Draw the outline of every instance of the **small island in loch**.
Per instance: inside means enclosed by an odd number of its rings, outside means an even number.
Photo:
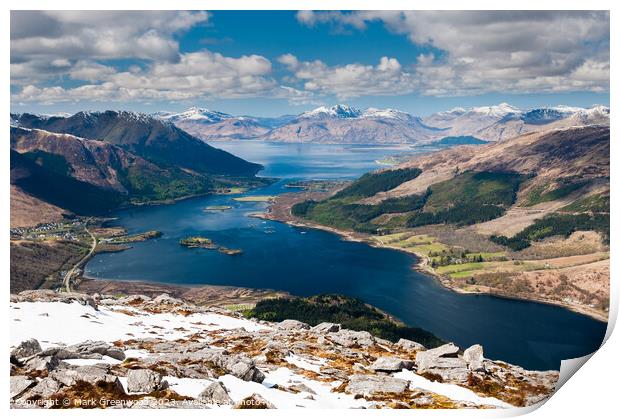
[[[226,205],[215,205],[211,206],[208,206],[203,209],[203,211],[208,212],[217,212],[226,211],[232,209],[232,206]]]
[[[229,255],[239,255],[244,252],[240,249],[233,249],[218,245],[208,238],[204,237],[196,236],[192,236],[180,240],[179,243],[182,246],[189,248],[200,248],[212,250],[216,250],[221,253]]]

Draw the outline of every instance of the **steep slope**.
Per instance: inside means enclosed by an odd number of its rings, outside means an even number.
[[[52,205],[79,214],[100,214],[119,206],[125,199],[122,194],[117,191],[107,189],[79,180],[57,171],[40,165],[14,150],[11,150],[11,184],[28,194]]]
[[[31,227],[46,222],[57,222],[63,220],[63,215],[69,211],[41,200],[27,193],[15,185],[11,184],[10,189],[10,228],[23,227]]]
[[[160,113],[156,115],[159,119],[170,122],[194,136],[203,140],[247,139],[257,137],[265,133],[269,130],[268,126],[264,125],[257,119],[250,117],[237,117],[224,113],[196,107],[193,107],[184,112],[178,113]]]
[[[609,108],[602,106],[596,106],[589,109],[561,106],[546,108],[536,108],[528,110],[522,110],[506,103],[494,106],[477,107],[466,110],[462,108],[456,108],[449,111],[436,113],[423,119],[424,123],[431,126],[446,129],[446,135],[457,136],[472,136],[489,141],[501,141],[531,132],[590,125],[609,125]]]
[[[43,117],[31,114],[11,115],[20,127],[42,129],[53,132],[71,134],[83,138],[103,140],[160,165],[173,166],[207,174],[227,176],[253,176],[261,169],[260,165],[248,162],[231,154],[208,145],[170,123],[144,114],[122,111],[107,111],[103,112],[79,112],[70,117]]]
[[[97,187],[116,192],[124,196],[127,201],[138,202],[178,198],[184,196],[209,192],[217,185],[210,177],[196,173],[189,173],[174,167],[161,167],[123,149],[103,141],[85,139],[68,134],[59,134],[41,130],[11,127],[11,148],[39,165],[61,176],[68,177]],[[44,186],[51,191],[58,190],[58,186],[48,181]]]
[[[343,105],[337,105],[330,108],[322,107],[301,114],[296,118],[284,125],[273,129],[259,138],[268,141],[299,142],[329,143],[383,144],[396,143],[425,143],[442,137],[441,129],[432,128],[426,125],[418,118],[406,113],[390,109],[383,110],[371,108],[365,110],[361,110]]]
[[[356,231],[346,236],[413,253],[422,259],[421,266],[434,274],[448,287],[467,292],[486,292],[562,305],[605,321],[609,307],[610,167],[610,129],[606,126],[595,125],[532,133],[505,141],[478,146],[463,146],[416,157],[391,169],[367,174],[343,189],[321,196],[287,196],[276,202],[267,218],[279,219],[299,224]]]

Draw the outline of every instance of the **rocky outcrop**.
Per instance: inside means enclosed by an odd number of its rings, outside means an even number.
[[[39,356],[54,356],[60,360],[67,359],[101,359],[105,356],[121,361],[125,359],[125,355],[123,351],[117,348],[112,345],[102,341],[90,341],[90,340],[78,344],[65,347],[54,347],[40,352]]]
[[[466,349],[463,354],[463,358],[466,362],[470,370],[474,371],[478,371],[483,370],[483,360],[484,362],[483,353],[483,349],[481,345],[477,344]]]
[[[306,330],[310,329],[310,325],[307,324],[296,320],[287,319],[289,320],[284,320],[279,323],[278,324],[278,328],[288,330]]]
[[[11,356],[20,359],[30,357],[42,351],[41,347],[39,343],[36,339],[28,339],[18,345],[15,349],[11,351]]]
[[[105,294],[86,298],[78,297],[84,303],[91,297],[98,311],[90,304],[83,305],[84,317],[77,316],[73,321],[98,322],[97,330],[84,329],[85,341],[51,344],[46,340],[38,341],[29,336],[11,348],[11,402],[13,407],[51,407],[32,404],[36,401],[96,397],[123,401],[123,407],[138,408],[222,407],[253,408],[332,406],[335,400],[347,407],[402,407],[411,408],[454,407],[497,407],[529,405],[550,396],[558,376],[556,372],[527,371],[519,367],[486,359],[481,345],[474,345],[462,352],[452,343],[428,350],[418,343],[403,339],[394,343],[375,337],[368,332],[343,329],[338,324],[324,323],[311,327],[304,323],[292,320],[275,323],[245,319],[239,313],[196,306],[166,295],[154,298],[139,296],[116,298]],[[48,293],[31,293],[13,298],[18,310],[12,310],[14,316],[27,315],[20,305],[26,300],[44,302],[47,294],[60,311],[66,302],[73,304],[75,295],[68,299]],[[454,383],[470,393],[471,399],[451,398]],[[115,318],[103,335],[96,335],[110,318]],[[480,404],[478,396],[488,397],[491,405]],[[53,318],[53,305],[45,305],[45,311]],[[109,338],[117,327],[121,328],[116,339]],[[127,324],[118,323],[125,316]],[[425,383],[432,382],[431,390]]]
[[[409,369],[414,366],[414,362],[410,360],[406,360],[394,357],[379,357],[374,363],[370,365],[370,369],[377,372],[395,372],[400,371],[403,369]]]
[[[340,331],[341,325],[339,324],[331,323],[327,322],[323,322],[311,328],[313,331],[319,333],[332,333]]]

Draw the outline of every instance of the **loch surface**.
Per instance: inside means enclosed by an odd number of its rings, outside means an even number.
[[[358,297],[394,315],[410,325],[424,328],[463,347],[476,343],[483,344],[487,358],[499,359],[531,369],[559,369],[560,360],[585,355],[600,346],[607,324],[556,306],[483,295],[461,295],[444,288],[432,278],[412,269],[416,262],[415,256],[394,250],[374,248],[362,243],[344,241],[337,235],[323,231],[296,227],[251,217],[250,214],[265,211],[267,203],[234,201],[232,196],[212,196],[183,201],[172,205],[146,207],[124,210],[114,214],[117,219],[111,224],[124,226],[131,233],[149,230],[161,230],[162,237],[144,242],[132,244],[132,248],[123,252],[96,255],[86,266],[86,276],[114,280],[138,280],[190,285],[214,284],[283,290],[301,296],[325,293],[339,293]],[[414,153],[428,150],[339,146],[233,142],[213,144],[248,159],[265,165],[264,176],[283,178],[265,189],[252,191],[244,195],[275,194],[292,191],[284,186],[293,179],[313,179],[352,178],[379,167],[375,160],[395,154]],[[179,246],[179,240],[190,235],[203,235],[226,247],[243,249],[243,255],[232,256],[205,249],[190,249]],[[230,210],[205,212],[205,206],[232,206]]]

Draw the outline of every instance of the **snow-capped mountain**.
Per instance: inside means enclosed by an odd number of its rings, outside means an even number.
[[[270,128],[255,118],[240,116],[233,116],[225,113],[197,107],[192,107],[181,113],[159,112],[153,115],[160,119],[172,122],[178,127],[203,140],[215,140],[249,138],[254,138],[267,132]]]
[[[195,136],[205,140],[254,139],[283,142],[383,144],[394,143],[423,144],[438,141],[445,137],[469,136],[488,141],[500,141],[530,132],[587,125],[609,125],[609,107],[595,106],[589,109],[565,106],[545,107],[529,109],[521,109],[507,103],[501,103],[497,105],[475,107],[468,109],[458,107],[422,118],[394,109],[383,109],[373,108],[361,109],[342,104],[318,107],[295,116],[290,115],[274,118],[265,118],[249,116],[237,116],[194,106],[180,113],[156,112],[153,117],[173,124]]]
[[[530,132],[551,129],[567,128],[573,126],[600,124],[609,125],[609,107],[597,106],[589,109],[564,106],[546,107],[523,110],[505,103],[494,106],[475,107],[470,109],[456,108],[450,111],[435,113],[423,119],[424,123],[431,126],[445,129],[448,136],[471,136],[490,141],[500,141]]]
[[[369,108],[363,110],[340,104],[330,107],[322,106],[313,110],[303,113],[288,123],[273,129],[260,138],[270,141],[297,142],[378,144],[395,143],[427,143],[441,136],[441,129],[430,127],[424,124],[421,119],[407,113],[391,109],[383,109]]]
[[[346,105],[339,104],[331,107],[322,106],[310,111],[300,114],[298,118],[300,119],[327,118],[355,118],[359,117],[362,113],[362,111],[353,107],[350,107]]]

